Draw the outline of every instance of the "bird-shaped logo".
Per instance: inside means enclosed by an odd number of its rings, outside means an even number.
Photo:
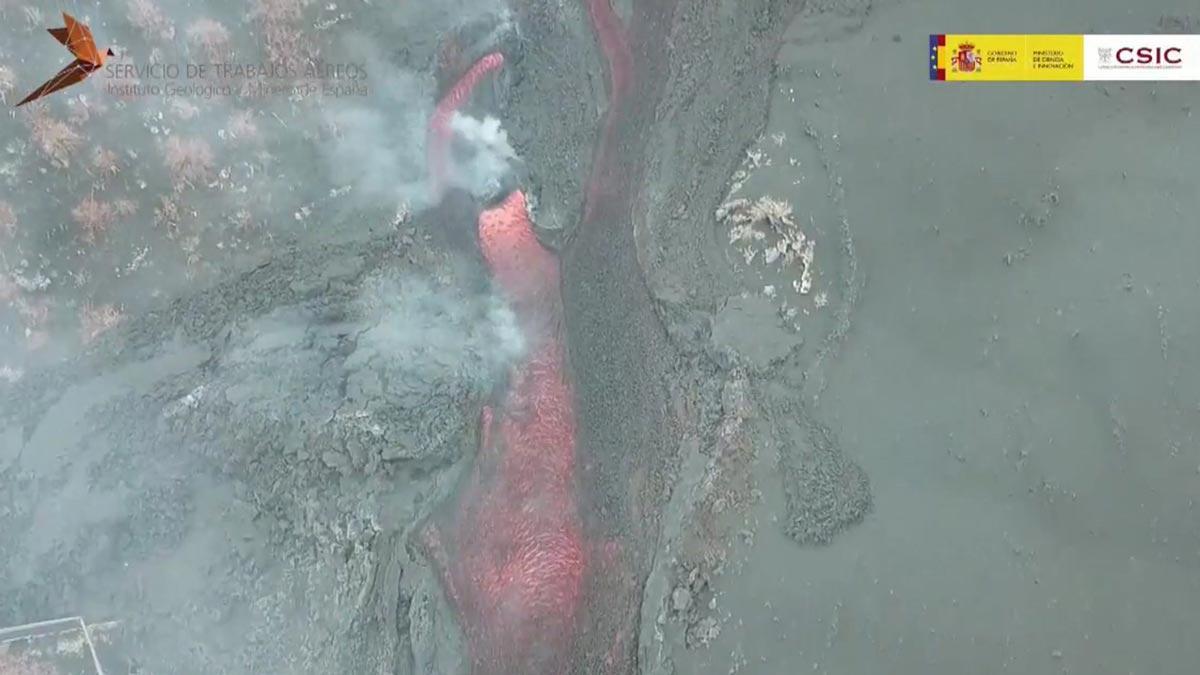
[[[49,80],[44,83],[16,105],[18,107],[79,82],[85,79],[93,72],[103,66],[106,57],[116,56],[111,48],[102,53],[97,48],[90,30],[86,25],[79,22],[72,16],[64,12],[63,17],[65,26],[60,28],[51,28],[47,31],[71,52],[76,58]]]

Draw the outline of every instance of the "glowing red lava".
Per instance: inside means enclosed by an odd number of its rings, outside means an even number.
[[[575,494],[575,423],[572,392],[566,373],[557,257],[536,241],[523,193],[517,191],[478,218],[478,241],[497,290],[505,296],[518,319],[528,349],[525,357],[512,371],[508,389],[498,406],[482,410],[480,447],[470,477],[457,496],[455,507],[446,522],[429,522],[421,532],[421,542],[435,567],[468,641],[474,673],[559,673],[567,668],[587,563]],[[503,56],[494,53],[477,62],[439,103],[430,125],[430,158],[435,182],[445,179],[447,146],[450,138],[449,119],[485,75],[503,65]]]
[[[472,66],[443,97],[436,107],[429,123],[427,158],[433,179],[435,196],[441,194],[446,178],[448,148],[452,135],[450,121],[457,110],[464,104],[480,81],[489,74],[499,69],[504,64],[504,56],[497,51],[483,57]]]
[[[527,353],[512,370],[508,388],[497,405],[485,407],[480,418],[480,446],[472,470],[448,512],[431,520],[419,532],[421,546],[433,564],[467,640],[473,673],[557,674],[568,671],[579,626],[586,577],[594,562],[605,563],[615,549],[611,544],[592,547],[585,543],[576,494],[576,424],[573,389],[568,376],[558,258],[536,240],[523,192],[515,191],[498,206],[482,212],[478,222],[478,243],[495,287],[512,306],[526,341]],[[586,214],[603,194],[613,172],[611,146],[616,108],[632,84],[632,58],[624,31],[607,0],[588,0],[589,12],[611,72],[610,106],[588,189]],[[505,63],[502,55],[494,52],[475,63],[438,104],[430,124],[429,160],[436,190],[440,191],[446,178],[451,117],[482,79]],[[605,661],[612,667],[623,642],[632,637],[626,629]]]
[[[566,671],[580,606],[587,557],[575,495],[575,421],[572,390],[566,372],[556,257],[537,242],[527,213],[524,195],[518,190],[496,207],[480,215],[478,232],[481,249],[498,290],[507,297],[525,334],[528,352],[524,360],[513,369],[509,388],[497,408],[487,407],[482,411],[480,448],[470,477],[461,490],[449,527],[431,523],[422,533],[422,543],[436,566],[449,600],[455,608],[469,644],[473,673],[558,673]]]

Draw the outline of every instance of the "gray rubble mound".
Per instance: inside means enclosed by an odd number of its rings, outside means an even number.
[[[871,510],[873,503],[868,477],[859,465],[844,455],[831,433],[823,426],[812,422],[805,446],[782,453],[781,468],[786,500],[786,518],[783,531],[791,538],[802,545],[821,545],[830,543],[839,533],[851,526],[860,523]]]

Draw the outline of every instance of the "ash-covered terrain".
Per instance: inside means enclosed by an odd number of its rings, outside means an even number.
[[[835,219],[807,229],[786,201],[750,203],[735,194],[759,155],[746,151],[761,133],[775,50],[800,3],[615,5],[519,3],[510,7],[476,2],[424,8],[270,0],[244,5],[129,2],[120,7],[65,6],[115,50],[112,70],[6,118],[2,276],[4,336],[4,568],[0,622],[11,624],[70,614],[103,623],[105,657],[141,672],[461,672],[468,664],[459,624],[412,538],[413,527],[453,493],[474,455],[477,412],[525,346],[509,310],[486,283],[468,226],[485,202],[518,185],[530,194],[536,227],[562,254],[567,330],[584,457],[579,488],[589,535],[620,550],[619,574],[590,582],[575,669],[656,670],[664,665],[660,609],[666,596],[690,616],[688,648],[701,648],[715,632],[712,617],[699,612],[740,536],[731,521],[762,497],[753,474],[767,463],[781,470],[773,485],[791,495],[780,530],[802,543],[827,542],[870,510],[869,482],[826,428],[805,412],[800,392],[762,378],[769,363],[729,320],[746,294],[713,258],[708,233],[734,219],[747,241],[762,247],[795,297],[790,330],[808,331],[817,362],[834,353],[855,289],[849,232]],[[454,162],[448,193],[434,189],[427,171],[427,127],[436,100],[477,58],[494,49],[506,54],[506,67],[452,120]],[[8,3],[2,91],[7,101],[53,63],[43,10]],[[187,66],[198,63],[273,64],[271,69],[215,68],[189,79]],[[795,317],[828,304],[837,321],[810,324]],[[818,235],[846,257],[827,253],[823,276],[813,254]],[[604,40],[620,34],[631,60],[618,63]],[[776,457],[764,449],[773,437],[786,448]],[[187,81],[169,86],[174,63]],[[713,53],[713,39],[740,47]]]
[[[991,672],[1175,672],[1193,656],[1185,634],[1196,597],[1194,489],[1194,277],[1181,252],[1194,203],[1177,186],[1190,154],[1165,174],[1153,158],[1193,127],[1194,95],[1174,87],[1057,88],[1032,111],[1013,104],[1032,90],[937,90],[937,111],[973,96],[972,114],[934,123],[924,94],[923,39],[944,11],[968,25],[1002,20],[947,3],[684,0],[402,4],[294,0],[0,4],[0,263],[0,627],[74,615],[90,623],[108,671],[154,673],[467,673],[471,662],[462,624],[413,533],[476,470],[480,408],[502,391],[527,345],[510,308],[490,284],[473,234],[477,214],[513,188],[528,194],[537,233],[560,257],[569,374],[575,386],[580,512],[588,541],[607,542],[609,572],[588,581],[571,666],[574,673]],[[45,32],[65,9],[89,25],[117,68],[16,111],[10,108],[69,56]],[[493,52],[505,60],[451,119],[447,185],[431,180],[429,131],[436,104],[478,59]],[[1182,32],[1195,24],[1180,7],[1132,13],[1079,5],[1117,32]],[[0,644],[0,672],[54,672]],[[1093,171],[1116,136],[1132,164],[1101,176]],[[186,77],[197,62],[240,66]]]

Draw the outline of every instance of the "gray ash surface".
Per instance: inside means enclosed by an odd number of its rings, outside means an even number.
[[[52,286],[22,291],[26,309],[5,305],[3,344],[30,348],[25,330],[49,332],[51,354],[30,357],[23,379],[0,390],[0,540],[18,543],[0,553],[0,625],[70,614],[119,621],[139,672],[460,672],[465,659],[453,615],[409,538],[412,525],[447,496],[472,455],[477,410],[521,348],[505,310],[485,288],[464,226],[479,205],[454,200],[422,213],[424,117],[448,78],[498,40],[511,58],[503,76],[467,110],[502,117],[536,206],[534,216],[547,241],[562,248],[571,365],[578,388],[584,493],[590,535],[622,545],[616,568],[589,588],[591,626],[579,643],[578,672],[597,672],[610,655],[612,633],[629,629],[619,664],[649,672],[665,666],[652,656],[658,601],[673,597],[681,569],[663,553],[675,542],[733,549],[736,526],[699,527],[718,496],[688,502],[689,467],[723,455],[742,508],[753,501],[771,437],[787,450],[773,481],[788,494],[788,529],[804,542],[823,543],[862,517],[871,504],[866,479],[817,422],[799,429],[779,423],[762,390],[781,381],[798,398],[803,378],[742,377],[737,362],[711,358],[712,316],[737,287],[712,246],[713,217],[732,171],[763,126],[773,55],[801,3],[760,0],[729,15],[721,3],[678,1],[626,11],[639,72],[613,149],[628,172],[592,228],[576,228],[605,99],[605,75],[583,4],[516,3],[511,14],[477,3],[395,10],[359,7],[344,21],[327,5],[303,5],[302,16],[246,17],[229,5],[211,8],[230,25],[277,29],[334,22],[314,35],[328,57],[356,57],[354,37],[367,35],[377,95],[366,101],[274,101],[243,108],[219,102],[191,116],[152,100],[117,104],[95,135],[109,145],[128,136],[142,158],[105,184],[137,195],[137,210],[122,227],[84,247],[70,213],[93,179],[77,167],[56,169],[29,144],[3,188],[9,202],[26,189],[72,195],[17,214],[26,226],[13,241],[27,263],[6,256],[1,274],[44,272]],[[174,133],[209,139],[217,185],[173,185],[158,142],[143,138],[160,114],[177,116]],[[123,307],[121,319],[83,344],[77,323],[88,305]],[[144,56],[170,42],[138,29],[129,17],[113,32]],[[681,596],[693,646],[715,626],[703,608]],[[733,409],[750,420],[737,445],[721,446],[718,433]],[[263,133],[257,139],[215,143],[236,114]],[[106,269],[131,267],[147,246],[150,274],[109,278]],[[87,102],[55,100],[47,110],[60,118]],[[722,406],[731,380],[746,401]],[[808,345],[821,345],[829,331],[820,323]],[[189,10],[173,17],[183,31],[195,18]],[[714,592],[707,569],[695,595]]]

